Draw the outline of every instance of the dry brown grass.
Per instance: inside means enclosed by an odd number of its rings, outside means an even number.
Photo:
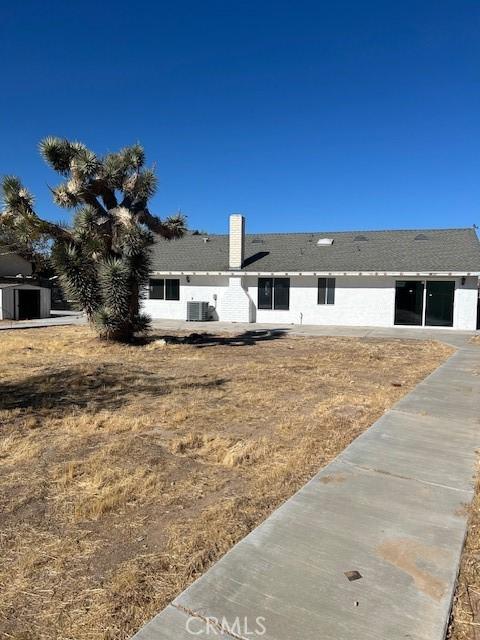
[[[223,337],[209,345],[129,346],[101,344],[84,327],[67,327],[1,333],[0,460],[0,637],[7,639],[109,640],[127,638],[139,627],[281,503],[449,354],[451,350],[438,343],[337,338],[278,338],[244,345],[244,341]]]
[[[475,344],[476,345],[480,346],[480,335],[476,335],[471,338],[470,342]]]
[[[448,636],[448,640],[480,640],[480,475],[478,475],[474,499],[469,509],[469,525],[462,558]]]

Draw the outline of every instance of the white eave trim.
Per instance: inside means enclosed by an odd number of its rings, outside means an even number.
[[[200,271],[187,270],[183,271],[150,271],[151,276],[189,276],[193,275],[202,276],[272,276],[358,276],[382,277],[386,276],[405,277],[451,277],[480,276],[480,272],[461,271],[433,271],[429,272],[425,271],[420,272],[410,271],[337,271],[288,271],[284,272],[254,271],[245,271],[239,270],[233,271]]]

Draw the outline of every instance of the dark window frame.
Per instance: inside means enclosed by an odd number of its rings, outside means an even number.
[[[165,300],[176,301],[180,300],[180,279],[165,279]]]
[[[164,300],[165,292],[165,280],[162,278],[150,278],[149,281],[149,299],[158,300]]]
[[[278,278],[269,277],[261,278],[259,277],[257,283],[257,308],[260,310],[289,310],[290,292],[290,277]]]
[[[273,278],[260,278],[259,276],[257,283],[257,308],[260,310],[269,310],[273,308]]]
[[[336,278],[318,278],[317,289],[317,305],[335,305],[335,300]]]
[[[273,310],[289,310],[290,292],[290,278],[285,277],[283,278],[274,278],[274,284],[273,289],[274,293],[273,298]],[[286,301],[287,302],[283,302],[282,297],[283,296]],[[279,297],[282,301],[279,303]]]
[[[159,300],[180,301],[180,279],[150,278],[148,287],[149,293],[149,299],[155,300]]]

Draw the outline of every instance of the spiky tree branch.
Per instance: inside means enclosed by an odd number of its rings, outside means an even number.
[[[69,228],[54,224],[37,215],[34,209],[34,199],[18,178],[11,176],[4,177],[2,184],[4,206],[0,218],[0,224],[13,228],[19,225],[26,227],[31,237],[48,236],[54,240],[53,258],[67,291],[82,305],[91,321],[103,337],[124,340],[130,340],[135,332],[143,330],[148,326],[148,319],[140,313],[140,294],[148,279],[149,265],[149,248],[154,240],[153,233],[172,239],[180,237],[185,232],[185,218],[179,214],[163,220],[149,212],[148,201],[156,192],[157,181],[154,171],[145,167],[144,149],[138,144],[123,148],[118,152],[99,157],[81,143],[55,137],[46,137],[39,145],[40,153],[49,166],[62,176],[63,181],[51,190],[54,202],[59,206],[74,211],[73,226]]]
[[[14,176],[5,176],[2,181],[3,199],[2,224],[13,229],[23,224],[29,229],[30,235],[34,238],[43,234],[51,237],[57,240],[69,240],[69,232],[60,226],[42,219],[36,214],[33,208],[34,200],[33,195],[26,189],[18,178]]]

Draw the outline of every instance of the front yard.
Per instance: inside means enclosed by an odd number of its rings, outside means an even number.
[[[0,413],[0,637],[12,639],[118,639],[127,638],[208,567],[449,355],[451,349],[439,343],[339,338],[291,338],[280,335],[239,338],[220,337],[194,345],[164,345],[161,341],[141,346],[107,345],[96,340],[85,326],[1,332]]]

